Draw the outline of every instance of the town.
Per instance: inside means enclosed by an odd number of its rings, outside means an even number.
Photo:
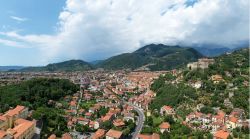
[[[34,73],[25,73],[11,72],[7,74],[1,74],[1,82],[2,86],[10,84],[16,84],[32,78],[52,78],[67,79],[79,86],[80,90],[64,97],[61,101],[56,101],[51,100],[48,102],[51,106],[64,111],[62,117],[66,120],[68,132],[62,134],[61,139],[79,138],[82,139],[88,138],[95,139],[120,139],[124,138],[141,139],[158,139],[162,138],[162,134],[172,132],[173,121],[194,131],[204,131],[211,134],[212,138],[221,139],[226,139],[233,134],[233,130],[237,128],[249,127],[249,121],[245,110],[233,106],[229,99],[223,100],[226,107],[231,107],[231,111],[225,112],[218,107],[214,107],[212,112],[202,113],[202,108],[206,106],[201,103],[192,108],[192,111],[183,118],[175,109],[177,106],[163,105],[158,109],[152,109],[150,106],[157,96],[156,92],[151,89],[153,83],[160,78],[167,76],[172,76],[176,78],[170,80],[166,80],[165,83],[169,83],[173,85],[177,85],[184,80],[183,73],[183,69],[166,71],[131,71],[127,70],[107,71],[100,69],[84,72],[70,72],[50,73],[46,72]],[[41,125],[37,125],[42,119],[32,119],[33,110],[27,107],[18,105],[1,114],[0,119],[0,139],[10,139],[35,138],[40,135],[41,129]],[[186,70],[192,71],[198,69],[206,69],[215,62],[214,59],[201,58],[196,62],[187,64]],[[199,80],[191,80],[185,84],[197,90],[203,87],[203,82]],[[213,74],[210,79],[214,85],[221,83],[224,80],[222,76],[218,74]],[[150,120],[152,117],[160,119],[155,125],[155,119],[153,119],[154,130],[149,132],[144,129],[151,125]],[[50,139],[60,138],[55,133],[46,136]],[[230,82],[226,85],[236,90]],[[243,85],[248,86],[248,82],[244,80]],[[229,98],[235,96],[229,93]],[[227,76],[230,76],[229,71]]]

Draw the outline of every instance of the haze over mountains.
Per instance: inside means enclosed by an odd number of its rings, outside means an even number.
[[[82,60],[72,60],[56,63],[49,64],[45,66],[35,67],[11,66],[1,66],[0,71],[18,71],[27,72],[32,71],[36,72],[43,71],[48,71],[52,72],[59,71],[84,71],[93,69],[98,68],[102,68],[110,70],[127,69],[133,69],[142,68],[152,70],[167,70],[183,66],[189,62],[195,61],[199,58],[204,57],[209,57],[218,56],[227,52],[232,52],[234,49],[223,47],[218,47],[196,46],[192,48],[191,47],[169,46],[161,44],[151,44],[143,47],[131,53],[124,53],[119,55],[113,56],[107,59],[103,60],[99,60],[91,62],[87,62]],[[240,48],[244,46],[238,47]]]

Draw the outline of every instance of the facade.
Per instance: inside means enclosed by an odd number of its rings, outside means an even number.
[[[19,105],[15,108],[10,110],[5,113],[4,115],[0,116],[0,138],[8,138],[21,139],[25,138],[26,139],[31,139],[35,133],[35,129],[36,123],[35,121],[31,121],[25,120],[28,116],[28,108]]]
[[[191,69],[189,70],[194,70],[200,68],[200,69],[204,69],[208,68],[209,65],[214,63],[214,59],[202,58],[197,60],[199,61],[198,62],[194,62],[187,64],[187,68]]]
[[[166,105],[162,107],[160,111],[161,115],[174,115],[175,113],[174,109],[170,106],[166,106]]]

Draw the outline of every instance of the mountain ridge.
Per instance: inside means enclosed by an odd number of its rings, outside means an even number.
[[[197,59],[202,57],[204,56],[194,49],[193,48],[176,46],[169,46],[161,44],[151,44],[140,48],[137,50],[131,53],[125,53],[115,56],[109,58],[105,60],[98,64],[97,63],[97,67],[101,67],[105,69],[109,69],[114,70],[126,68],[134,69],[139,68],[146,65],[150,65],[147,67],[151,70],[167,70],[182,66],[189,62],[197,60]]]
[[[98,60],[90,62],[86,62],[82,60],[71,60],[55,63],[49,64],[45,66],[35,67],[23,67],[23,68],[4,70],[7,71],[13,71],[30,72],[34,71],[35,72],[47,71],[51,72],[60,71],[83,71],[90,70],[98,68],[102,68],[108,70],[130,69],[134,70],[139,69],[143,67],[144,70],[168,70],[185,66],[189,62],[197,61],[197,59],[205,56],[210,57],[210,52],[214,50],[214,49],[219,50],[212,54],[212,58],[213,57],[224,54],[225,53],[234,51],[233,49],[227,48],[217,48],[195,47],[197,46],[191,47],[183,47],[178,45],[172,46],[161,44],[149,44],[134,51],[130,53],[124,53],[117,55],[111,57],[104,60]]]
[[[21,71],[50,71],[50,72],[57,71],[76,71],[89,70],[93,69],[92,65],[87,62],[86,62],[82,60],[67,60],[69,61],[64,61],[62,62],[49,64],[45,66],[37,67],[27,67],[20,70]]]

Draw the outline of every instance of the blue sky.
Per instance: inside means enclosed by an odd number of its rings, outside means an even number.
[[[56,27],[58,20],[58,16],[62,9],[65,4],[65,0],[10,0],[4,1],[6,0],[0,0],[0,30],[3,31],[18,30],[20,34],[24,35],[27,34],[52,34],[56,32]],[[38,59],[41,58],[41,51],[37,48],[21,48],[3,45],[4,44],[0,44],[0,65],[39,65],[43,63]],[[17,19],[12,19],[15,17],[20,18],[21,22]],[[40,63],[33,63],[37,61]]]
[[[249,40],[249,1],[243,0],[177,0],[143,0],[143,2],[139,0],[54,0],[0,0],[0,65],[19,65],[30,66],[45,65],[50,63],[73,59],[81,59],[86,61],[90,61],[104,59],[114,55],[126,52],[131,52],[147,44],[154,43],[161,43],[169,45],[184,44],[182,45],[203,44],[214,44],[214,46],[219,46],[232,47]]]

